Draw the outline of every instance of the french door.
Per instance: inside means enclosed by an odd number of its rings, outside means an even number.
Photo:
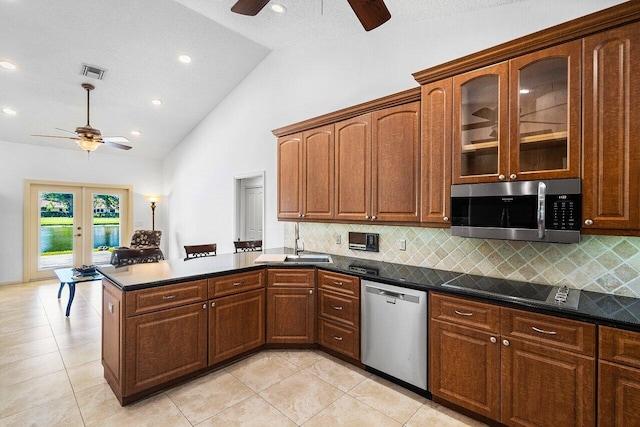
[[[95,265],[108,264],[113,248],[127,244],[132,232],[131,227],[130,209],[132,193],[130,187],[105,187],[85,184],[49,183],[27,182],[25,212],[25,280],[36,280],[54,277],[54,269],[86,265]]]

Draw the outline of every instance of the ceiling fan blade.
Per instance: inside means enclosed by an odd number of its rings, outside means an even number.
[[[58,128],[54,128],[57,130],[58,130],[69,133],[75,135],[77,135],[76,132],[70,131],[64,129]]]
[[[239,0],[232,6],[231,11],[236,13],[250,16],[254,16],[258,14],[266,5],[271,0]]]
[[[111,146],[109,147],[117,148],[125,150],[130,150],[132,147],[114,142],[110,141],[104,141],[103,139],[103,144],[106,146]]]
[[[378,27],[390,19],[391,15],[383,0],[347,0],[366,31],[369,31]]]
[[[124,143],[130,143],[131,141],[130,142],[127,138],[119,136],[115,136],[105,137],[103,135],[102,140],[104,142]]]
[[[31,136],[41,137],[54,138],[69,139],[73,140],[77,140],[81,139],[79,137],[75,137],[59,136],[48,135],[32,134]]]

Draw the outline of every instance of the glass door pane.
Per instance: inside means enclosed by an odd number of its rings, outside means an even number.
[[[555,57],[541,60],[520,69],[519,92],[519,169],[524,172],[529,171],[556,170],[567,169],[568,141],[567,137],[568,111],[568,59],[564,57]]]
[[[79,199],[76,192],[58,192],[38,191],[38,223],[37,227],[38,245],[37,270],[50,270],[73,266],[75,262],[76,247],[80,242],[76,235],[80,233],[80,224],[76,217],[80,213],[78,207]]]
[[[122,246],[121,241],[121,214],[122,196],[119,194],[112,194],[92,193],[92,212],[91,219],[92,237],[90,245],[91,251],[90,263],[94,265],[107,264],[110,262],[111,253],[115,247]]]
[[[461,90],[461,114],[460,118],[461,128],[461,176],[484,175],[497,174],[499,165],[499,143],[500,139],[498,121],[499,95],[499,77],[495,75],[489,75],[476,78],[462,85]]]

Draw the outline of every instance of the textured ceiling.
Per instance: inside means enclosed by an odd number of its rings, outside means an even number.
[[[322,39],[343,38],[365,32],[345,0],[280,0],[287,9],[287,14],[278,15],[266,8],[253,18],[229,12],[236,0],[71,0],[57,1],[35,0],[0,0],[0,59],[7,59],[19,65],[17,71],[0,70],[0,108],[11,107],[18,113],[11,117],[0,113],[0,140],[73,149],[78,149],[71,140],[32,137],[31,134],[65,135],[54,128],[72,130],[86,123],[86,95],[80,83],[90,82],[97,86],[91,97],[91,124],[108,136],[124,136],[132,141],[133,150],[123,151],[108,147],[99,148],[106,153],[162,159],[273,50],[308,44]],[[525,0],[385,0],[393,18],[383,26],[400,26],[404,23]],[[90,79],[80,74],[83,63],[108,69],[103,81]],[[183,53],[191,54],[193,61],[187,65],[177,62],[177,56]],[[149,103],[152,98],[162,99],[163,105],[157,108]],[[141,130],[141,136],[131,136],[130,131]]]

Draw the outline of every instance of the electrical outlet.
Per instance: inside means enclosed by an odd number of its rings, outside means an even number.
[[[400,239],[399,242],[399,250],[404,251],[406,251],[406,239]]]
[[[335,236],[335,243],[337,244],[341,244],[341,235],[338,233],[336,233]]]

